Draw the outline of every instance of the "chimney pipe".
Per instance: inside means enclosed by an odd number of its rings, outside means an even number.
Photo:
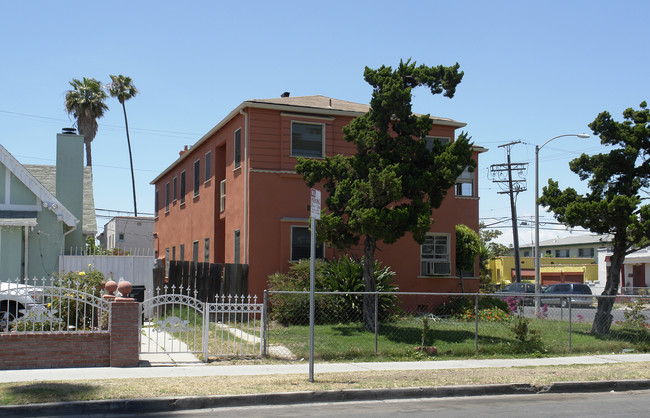
[[[186,145],[185,144],[184,149],[179,152],[179,156],[181,156],[186,152],[188,151],[188,145]]]
[[[62,134],[71,135],[75,135],[76,133],[76,129],[74,128],[69,128],[65,127],[67,128],[62,128]]]

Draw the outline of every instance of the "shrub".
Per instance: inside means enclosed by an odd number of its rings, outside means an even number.
[[[363,272],[362,261],[348,256],[329,262],[318,260],[316,264],[315,285],[316,291],[341,293],[336,295],[316,295],[315,306],[316,313],[315,317],[318,323],[343,323],[360,321],[362,317],[363,301],[363,295],[345,294],[349,292],[362,292],[366,289],[363,280]],[[271,318],[283,324],[300,325],[309,324],[309,298],[304,294],[285,294],[271,293],[270,299],[271,305]],[[275,273],[269,277],[269,291],[308,291],[310,286],[310,260],[302,260],[292,265],[287,273]],[[375,277],[378,292],[388,292],[397,290],[397,286],[392,283],[395,273],[388,267],[382,267],[381,262],[375,262]],[[378,302],[379,306],[379,320],[386,321],[397,309],[398,299],[396,295],[380,295]]]
[[[517,353],[521,353],[544,352],[545,350],[541,337],[540,330],[535,330],[530,328],[530,319],[520,316],[515,316],[509,329],[515,334],[515,342],[513,346],[513,351]]]
[[[469,296],[465,297],[461,296],[452,297],[449,302],[444,303],[437,306],[434,313],[438,316],[449,316],[462,317],[469,310],[471,310],[473,315],[475,303],[474,296]],[[495,308],[504,312],[507,314],[509,312],[508,305],[506,302],[498,298],[492,297],[480,297],[478,303],[478,311]]]

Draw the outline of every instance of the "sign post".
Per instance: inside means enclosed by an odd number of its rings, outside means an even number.
[[[316,248],[316,220],[320,220],[321,208],[321,191],[312,188],[310,206],[311,217],[310,264],[310,313],[309,350],[309,381],[314,383],[314,335],[315,313],[315,270]]]

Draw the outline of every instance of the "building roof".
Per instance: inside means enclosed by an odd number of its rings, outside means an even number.
[[[243,102],[194,144],[193,148],[203,143],[217,131],[245,108],[263,108],[272,109],[290,112],[318,114],[336,116],[345,116],[358,117],[365,113],[370,109],[370,105],[346,101],[319,95],[308,96],[284,97],[265,99],[251,99]],[[461,122],[448,118],[430,116],[434,124],[452,126],[456,128],[466,127],[466,123]],[[171,170],[178,164],[190,155],[190,152],[185,152],[175,161],[154,179],[149,184],[154,184]],[[479,147],[474,150],[481,152],[487,151],[486,149]]]
[[[587,235],[573,235],[566,237],[540,241],[539,246],[542,247],[575,246],[596,245],[601,244],[603,246],[611,242],[613,237],[610,235],[600,235],[591,234]],[[519,248],[530,248],[534,247],[534,243],[522,246]]]
[[[92,171],[91,167],[84,166],[83,185],[83,218],[82,233],[85,235],[97,235],[97,225],[95,213],[95,208],[93,186]],[[48,165],[25,165],[25,167],[51,194],[56,195],[56,166]]]
[[[56,214],[58,219],[71,227],[76,225],[80,221],[74,215],[57,200],[53,192],[48,189],[40,182],[36,178],[25,166],[21,164],[0,144],[0,162],[4,165],[33,193],[40,199],[44,206]],[[32,218],[28,217],[23,219],[22,223],[29,223]],[[12,223],[20,222],[15,220]]]

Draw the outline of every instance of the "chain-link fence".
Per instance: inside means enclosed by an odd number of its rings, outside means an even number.
[[[422,359],[434,355],[450,358],[483,357],[526,354],[559,355],[570,353],[601,353],[645,351],[650,350],[650,297],[638,295],[621,295],[612,297],[575,295],[558,296],[540,295],[537,305],[534,295],[526,294],[491,294],[393,293],[339,293],[317,292],[315,296],[315,331],[314,358],[323,361],[350,360],[361,361]],[[309,355],[309,292],[294,292],[268,291],[265,295],[265,354],[273,357],[289,359],[307,359]],[[598,303],[612,302],[611,319],[596,329],[593,325]]]

